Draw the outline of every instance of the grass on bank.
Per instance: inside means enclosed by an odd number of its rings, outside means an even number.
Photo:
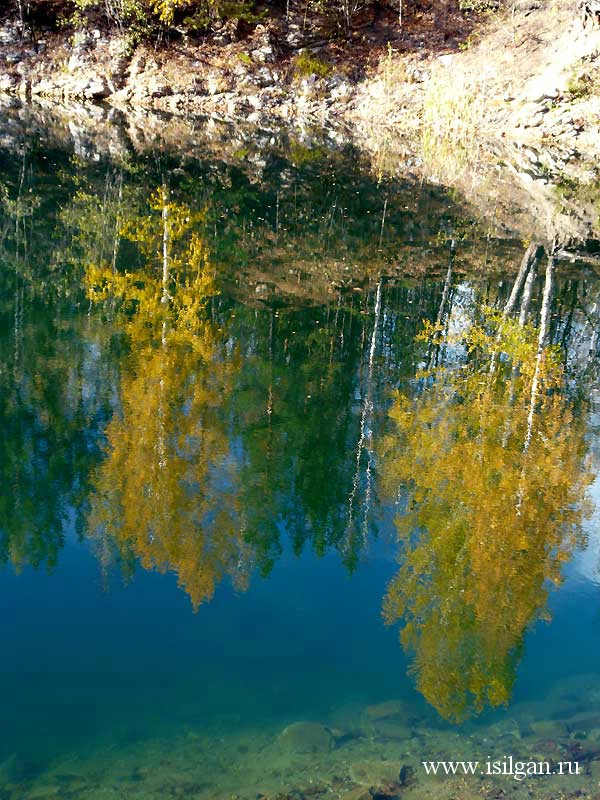
[[[437,174],[446,178],[456,177],[476,158],[479,147],[480,133],[486,118],[485,85],[483,81],[475,80],[454,70],[440,68],[433,73],[424,98],[422,126],[422,146],[424,159]]]

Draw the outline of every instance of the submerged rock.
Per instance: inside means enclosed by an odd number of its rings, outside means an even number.
[[[280,735],[279,739],[284,748],[292,752],[299,753],[308,753],[327,752],[333,749],[335,742],[334,738],[329,729],[319,723],[309,722],[296,722],[286,727]]]
[[[401,767],[398,778],[398,782],[401,787],[408,787],[416,783],[416,773],[414,767],[406,764]]]
[[[557,720],[534,720],[529,723],[529,727],[535,736],[544,739],[549,739],[565,737],[567,732],[564,722]]]
[[[406,740],[411,738],[412,732],[410,728],[405,725],[402,721],[394,717],[381,719],[376,721],[374,727],[376,735],[381,738],[390,739]]]
[[[566,727],[569,733],[574,733],[578,731],[588,732],[596,728],[600,728],[600,714],[592,712],[590,713],[581,713],[573,716],[565,720]]]
[[[368,789],[363,786],[357,786],[359,787],[354,787],[340,795],[341,800],[372,800],[371,788]]]
[[[596,785],[600,784],[600,761],[591,761],[591,763],[589,766],[590,773],[590,777],[593,784]]]
[[[401,796],[401,788],[399,784],[393,782],[392,783],[370,788],[370,796],[371,800],[400,800]]]
[[[27,795],[27,800],[60,800],[60,787],[53,784],[42,784],[29,791]]]
[[[410,766],[398,761],[383,761],[379,758],[372,758],[363,760],[355,761],[350,764],[350,775],[353,781],[361,786],[374,787],[386,785],[389,786],[399,787],[400,783],[400,775],[403,769],[405,770],[403,774],[405,778],[409,777],[407,770]]]
[[[404,715],[406,711],[403,701],[398,700],[392,700],[369,706],[366,709],[366,716],[372,721],[382,720],[391,717],[395,717]]]

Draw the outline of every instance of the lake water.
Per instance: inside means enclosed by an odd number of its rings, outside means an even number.
[[[194,159],[156,153],[96,161],[26,141],[1,153],[0,211],[0,558],[1,800],[122,800],[126,798],[350,798],[595,797],[600,790],[600,543],[597,524],[599,283],[593,275],[541,259],[509,301],[526,247],[522,242],[496,238],[490,225],[442,187],[374,177],[358,152],[292,146],[254,159],[244,150],[223,162],[201,153]],[[422,761],[509,758],[576,764],[579,775],[427,777]]]

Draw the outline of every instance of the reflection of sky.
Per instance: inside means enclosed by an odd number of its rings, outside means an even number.
[[[457,339],[464,335],[473,323],[474,319],[475,295],[475,291],[472,286],[466,283],[462,283],[453,288],[452,304],[447,322],[449,339]]]
[[[588,497],[592,507],[592,515],[584,522],[584,529],[587,539],[586,547],[576,552],[567,571],[567,575],[582,578],[600,586],[600,406],[598,402],[597,391],[591,391],[593,411],[589,416],[590,453],[592,462],[591,468],[595,476],[593,483],[588,490]]]
[[[569,573],[574,573],[600,586],[600,474],[597,473],[593,483],[589,489],[589,498],[593,505],[593,514],[590,519],[586,521],[584,529],[588,539],[585,549],[577,552],[573,559]]]
[[[325,719],[330,709],[352,703],[365,704],[405,695],[419,701],[406,674],[407,665],[394,628],[383,625],[380,601],[395,567],[395,552],[388,541],[378,541],[351,579],[335,552],[319,558],[308,549],[296,558],[286,538],[284,552],[267,580],[254,575],[247,593],[236,592],[227,580],[220,584],[213,600],[194,614],[174,575],[140,570],[127,586],[115,575],[104,593],[98,565],[87,544],[66,530],[67,543],[52,575],[26,567],[20,575],[4,569],[0,582],[0,608],[12,611],[0,616],[0,640],[7,645],[0,663],[0,680],[5,691],[3,705],[5,725],[0,731],[0,764],[12,751],[43,759],[59,750],[89,746],[103,738],[117,740],[183,730],[188,724],[204,732],[267,725],[279,728],[297,719]]]
[[[586,522],[585,529],[588,539],[586,548],[576,553],[569,572],[573,572],[588,580],[600,585],[600,475],[596,475],[594,482],[589,490],[589,497],[594,506],[593,516]]]

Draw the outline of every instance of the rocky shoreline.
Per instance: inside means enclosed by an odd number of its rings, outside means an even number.
[[[250,123],[257,123],[265,117],[287,120],[302,119],[322,123],[329,120],[343,120],[357,92],[356,82],[338,72],[325,76],[297,75],[289,59],[282,59],[281,47],[271,26],[258,25],[250,36],[243,40],[220,44],[219,49],[188,45],[173,50],[157,51],[147,47],[139,47],[132,53],[125,37],[103,35],[99,30],[77,32],[70,41],[53,33],[37,43],[37,49],[23,45],[17,23],[8,20],[0,30],[1,59],[5,61],[5,71],[0,77],[0,92],[25,98],[37,97],[83,101],[104,102],[117,109],[140,108],[179,114],[201,114],[222,120],[242,119]]]
[[[595,158],[600,150],[600,25],[584,24],[563,0],[559,0],[551,20],[547,12],[528,0],[517,1],[511,19],[500,17],[492,23],[483,23],[476,39],[432,47],[386,28],[375,45],[357,32],[358,39],[339,47],[303,31],[301,18],[278,23],[276,18],[245,31],[232,19],[216,35],[203,41],[182,40],[160,49],[146,44],[133,47],[126,36],[97,29],[78,30],[71,35],[53,30],[33,42],[24,37],[17,21],[9,18],[0,23],[0,95],[100,103],[125,112],[148,109],[182,116],[199,115],[221,121],[271,124],[275,121],[296,126],[321,125],[358,130],[363,138],[412,134],[422,135],[429,125],[436,139],[440,131],[474,151],[480,142],[505,141],[566,148],[578,156]],[[390,36],[385,48],[380,40]]]
[[[582,24],[564,0],[558,0],[552,16],[528,0],[517,0],[513,17],[488,22],[470,46],[455,41],[446,47],[420,47],[423,42],[399,38],[385,49],[356,44],[358,56],[354,62],[346,45],[340,52],[304,33],[299,19],[279,26],[276,19],[241,32],[231,20],[216,36],[202,42],[183,41],[159,50],[143,44],[132,49],[125,38],[96,29],[77,31],[72,37],[52,30],[33,44],[22,37],[17,23],[9,18],[0,23],[0,107],[4,108],[1,136],[12,140],[34,129],[70,140],[75,153],[87,158],[158,148],[193,153],[196,147],[210,147],[238,158],[247,151],[261,161],[253,142],[279,140],[281,131],[304,147],[357,147],[367,155],[376,174],[402,176],[453,187],[508,236],[557,243],[565,248],[600,237],[600,26]],[[598,256],[582,254],[593,266]],[[308,67],[298,57],[309,55]]]

